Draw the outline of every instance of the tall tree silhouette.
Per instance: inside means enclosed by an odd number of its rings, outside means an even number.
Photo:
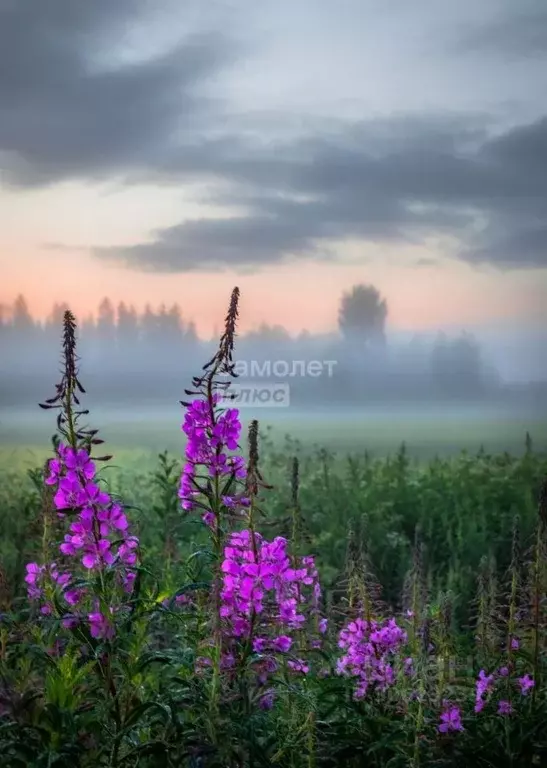
[[[385,342],[385,325],[388,312],[386,300],[382,298],[377,288],[371,285],[360,284],[355,286],[349,291],[343,294],[340,303],[338,317],[339,329],[347,340],[356,341],[366,344]]]
[[[45,322],[45,331],[48,337],[55,340],[57,342],[59,337],[60,329],[62,329],[65,313],[70,307],[64,302],[59,303],[55,302]]]
[[[196,326],[194,321],[189,321],[186,325],[184,331],[184,340],[187,345],[190,346],[196,345],[198,342],[198,336]]]
[[[142,342],[145,347],[151,347],[157,339],[157,335],[158,319],[156,314],[148,303],[145,307],[140,320],[140,324],[142,333]]]
[[[165,321],[166,327],[168,330],[170,339],[179,343],[182,338],[184,324],[182,318],[180,306],[175,303],[167,311]]]
[[[448,338],[442,332],[437,338],[431,354],[431,371],[435,385],[440,392],[452,396],[470,396],[479,394],[482,388],[483,378],[485,371],[480,348],[473,336],[465,333],[458,338]]]
[[[16,335],[23,339],[23,338],[32,336],[37,327],[30,313],[26,300],[22,294],[19,294],[14,303],[12,310],[12,325]]]
[[[101,346],[101,351],[109,353],[112,351],[116,336],[115,315],[114,308],[109,298],[104,298],[101,302],[98,309],[98,314],[96,326],[98,339]]]
[[[128,353],[134,353],[139,340],[139,326],[137,313],[132,305],[128,307],[122,300],[117,307],[117,324],[116,328],[118,345],[119,349]]]

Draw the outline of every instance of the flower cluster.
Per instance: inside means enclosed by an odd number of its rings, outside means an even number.
[[[53,502],[59,518],[64,519],[68,512],[76,513],[76,518],[70,523],[68,531],[59,547],[61,554],[67,557],[78,557],[87,571],[100,571],[114,565],[118,566],[122,584],[125,591],[131,593],[136,576],[135,566],[137,561],[138,538],[129,534],[129,523],[121,506],[117,503],[95,483],[96,468],[87,451],[60,444],[58,448],[58,456],[49,462],[49,475],[45,481],[48,486],[56,486]],[[46,596],[48,579],[50,584],[61,589],[64,599],[71,607],[79,604],[86,593],[84,589],[76,587],[69,572],[60,573],[55,563],[40,565],[31,562],[27,567],[28,597],[33,600],[43,600]],[[106,637],[111,635],[110,620],[97,610],[87,615],[93,637]],[[40,609],[46,615],[52,612],[51,602],[47,600]],[[68,627],[77,620],[77,616],[65,617],[64,624]]]
[[[486,705],[495,689],[497,682],[501,679],[509,677],[510,672],[508,666],[503,666],[496,672],[487,675],[484,669],[480,670],[479,675],[476,681],[475,692],[475,705],[474,709],[475,713],[480,713]],[[519,687],[521,696],[526,696],[530,690],[534,687],[535,682],[528,673],[516,679],[516,681]],[[498,703],[498,714],[510,714],[514,710],[509,702],[501,699]]]
[[[230,641],[251,641],[253,652],[263,655],[260,673],[264,678],[277,667],[273,655],[289,653],[295,643],[295,634],[305,628],[313,630],[308,623],[311,618],[316,619],[316,628],[322,635],[326,630],[326,619],[319,617],[319,604],[321,590],[313,557],[301,557],[295,565],[287,551],[288,541],[282,537],[277,537],[272,541],[267,541],[258,533],[246,529],[231,534],[224,551],[224,559],[222,563],[221,615],[225,637]],[[289,661],[287,667],[293,671],[306,674],[310,668],[302,659],[294,658]]]
[[[395,683],[395,669],[394,660],[407,642],[407,633],[397,625],[396,621],[392,618],[383,622],[379,622],[375,620],[367,621],[361,618],[357,618],[342,629],[339,635],[338,646],[346,652],[337,662],[337,674],[358,678],[353,698],[360,699],[365,697],[370,688],[384,691]],[[405,669],[410,665],[407,658],[404,663]]]
[[[129,523],[121,506],[113,501],[110,496],[95,483],[95,466],[86,450],[82,449],[77,450],[61,444],[59,448],[59,458],[50,461],[50,474],[46,481],[48,485],[57,484],[58,488],[54,496],[54,504],[60,516],[64,516],[66,509],[78,511],[77,519],[72,522],[60,548],[61,553],[67,556],[81,556],[81,562],[86,569],[100,569],[113,564],[117,561],[130,568],[136,564],[137,558],[138,538],[128,535]],[[124,577],[124,585],[130,592],[135,576],[134,571],[129,570]],[[122,541],[118,546],[117,552],[112,548],[113,540]]]
[[[48,588],[51,584],[55,585],[64,590],[65,599],[72,604],[78,601],[79,597],[77,590],[68,589],[71,581],[71,574],[67,572],[60,573],[57,564],[53,562],[49,564],[40,565],[34,562],[26,564],[26,572],[25,581],[27,585],[27,594],[29,599],[33,601],[41,601],[42,603],[40,610],[43,615],[48,615],[52,613],[53,609],[48,593]]]
[[[183,509],[192,510],[196,505],[196,500],[206,489],[199,484],[198,466],[207,468],[209,478],[219,478],[244,480],[246,476],[244,459],[237,455],[229,455],[227,451],[237,451],[241,428],[238,409],[229,409],[217,415],[214,410],[222,398],[219,393],[214,393],[211,399],[196,399],[188,405],[182,428],[188,438],[185,451],[186,461],[181,478],[179,494]],[[239,505],[246,506],[249,502],[243,494],[222,494],[222,501],[225,506],[232,509]],[[214,522],[214,513],[208,509],[203,515],[204,522],[212,528]]]

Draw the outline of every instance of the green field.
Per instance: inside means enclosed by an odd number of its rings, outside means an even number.
[[[39,618],[26,595],[25,566],[44,557],[44,541],[54,533],[56,557],[68,520],[46,526],[44,476],[33,471],[54,454],[49,439],[56,426],[50,412],[8,423],[0,417],[0,615],[11,622],[0,633],[0,675],[9,682],[16,703],[41,691],[37,709],[6,719],[0,731],[0,752],[9,756],[6,766],[98,767],[262,768],[270,764],[298,768],[456,768],[515,768],[547,765],[544,723],[547,717],[547,527],[537,509],[547,468],[547,421],[492,412],[446,410],[282,415],[274,420],[261,410],[260,470],[271,489],[260,491],[258,526],[265,538],[286,537],[293,552],[315,555],[323,596],[321,606],[330,626],[320,653],[307,648],[307,630],[296,637],[302,658],[309,660],[311,672],[300,679],[283,668],[270,680],[276,703],[271,710],[262,710],[253,665],[248,658],[236,677],[224,673],[220,687],[195,666],[209,644],[212,618],[209,602],[191,603],[179,613],[163,611],[164,600],[181,590],[203,601],[213,577],[209,568],[213,549],[199,512],[184,513],[178,495],[185,443],[180,427],[181,411],[175,408],[168,414],[92,411],[90,422],[107,442],[96,452],[115,455],[108,465],[98,465],[104,490],[123,504],[143,550],[143,586],[131,626],[120,630],[111,644],[86,640],[98,660],[94,674],[73,682],[81,663],[82,636],[61,631],[55,618]],[[389,691],[354,701],[354,679],[341,678],[334,672],[341,655],[337,633],[355,617],[371,612],[383,622],[393,615],[409,636],[395,665],[396,677]],[[514,716],[503,719],[497,710],[510,678],[499,678],[495,695],[483,715],[474,714],[475,683],[480,669],[493,670],[511,665]],[[439,720],[449,699],[462,712],[464,732],[439,734]],[[110,658],[117,688],[105,698],[103,658]],[[532,674],[538,696],[518,696],[518,680]],[[505,649],[514,632],[523,646],[517,655]],[[412,658],[418,678],[407,678],[403,663]],[[123,701],[123,730],[116,713],[117,701]],[[91,588],[102,595],[102,582],[96,579]],[[112,759],[119,734],[120,758]],[[294,457],[300,458],[295,484]],[[157,456],[166,448],[172,460]]]
[[[487,452],[520,455],[524,449],[526,432],[531,435],[537,449],[547,449],[547,414],[543,417],[464,409],[444,412],[440,409],[428,411],[407,409],[389,414],[385,411],[314,413],[309,414],[288,412],[280,416],[269,411],[242,411],[245,432],[251,416],[257,418],[268,445],[277,450],[290,450],[300,455],[308,455],[323,447],[339,455],[368,453],[379,457],[392,454],[405,442],[409,455],[422,462],[435,456],[453,456],[464,450],[474,453],[482,446]],[[162,450],[182,455],[186,439],[180,428],[182,410],[175,406],[167,413],[164,408],[157,416],[136,411],[130,414],[97,410],[90,415],[91,424],[98,429],[118,463],[150,461]],[[52,414],[40,411],[31,420],[27,417],[19,422],[0,420],[0,456],[3,462],[10,455],[15,461],[34,462],[48,455],[50,445],[49,438],[55,428]]]

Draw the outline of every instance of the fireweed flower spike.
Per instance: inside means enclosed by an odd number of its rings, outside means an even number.
[[[221,604],[220,610],[225,648],[238,654],[237,647],[241,648],[250,643],[253,651],[262,655],[257,664],[258,681],[262,686],[279,667],[277,657],[289,654],[295,643],[296,636],[306,628],[305,636],[313,639],[309,625],[316,609],[316,596],[318,589],[318,576],[312,557],[302,558],[298,569],[293,569],[286,538],[278,537],[271,541],[266,540],[257,532],[245,529],[230,535],[224,550],[224,559],[221,566],[222,575]],[[287,663],[288,669],[296,673],[307,674],[310,665],[301,659],[290,659]]]
[[[232,357],[238,309],[239,290],[236,286],[233,291],[223,333],[217,353],[204,367],[204,375],[192,379],[193,390],[185,390],[185,394],[197,399],[180,402],[187,409],[182,427],[187,439],[185,454],[186,459],[181,478],[179,494],[182,508],[187,511],[201,508],[203,521],[211,530],[214,537],[217,554],[221,553],[221,510],[232,513],[249,503],[241,488],[238,492],[238,486],[246,477],[245,463],[242,456],[229,454],[238,450],[241,427],[238,409],[222,409],[221,404],[230,385],[229,379],[236,376]]]
[[[295,564],[289,554],[287,540],[279,536],[270,542],[254,529],[259,488],[268,488],[258,468],[258,423],[253,420],[249,430],[249,461],[247,466],[238,453],[241,425],[237,409],[220,407],[230,380],[220,380],[219,375],[234,376],[232,358],[239,291],[235,288],[218,352],[204,368],[206,374],[193,380],[194,389],[185,392],[198,398],[182,404],[186,407],[183,429],[187,437],[186,460],[182,475],[179,494],[184,510],[200,509],[204,523],[209,526],[215,550],[219,557],[219,572],[213,575],[217,622],[214,643],[219,650],[219,669],[236,671],[252,651],[260,657],[253,661],[258,687],[264,686],[279,667],[279,659],[293,651],[296,635],[308,625],[310,617],[317,615],[321,590],[313,557],[303,557]],[[288,669],[301,674],[309,671],[309,665],[302,659],[291,659]],[[249,527],[235,533],[232,526],[246,518]],[[198,662],[203,669],[205,660]]]
[[[64,372],[61,382],[56,386],[56,395],[40,406],[47,409],[59,408],[57,424],[62,439],[56,441],[56,457],[49,461],[49,474],[44,481],[53,491],[52,504],[61,520],[68,514],[71,521],[58,550],[66,560],[77,559],[88,574],[102,574],[106,568],[115,567],[119,584],[125,592],[131,592],[137,574],[133,569],[137,561],[138,539],[130,534],[128,521],[122,507],[111,499],[110,495],[102,490],[96,480],[96,463],[111,457],[102,457],[92,460],[90,453],[92,446],[104,442],[96,437],[98,431],[78,427],[79,418],[89,412],[79,409],[80,404],[77,393],[85,392],[78,378],[76,347],[76,325],[72,312],[68,311],[64,315],[63,334],[63,350]],[[72,613],[63,619],[63,626],[73,625],[79,618],[87,618],[93,637],[112,637],[114,630],[109,618],[97,619],[101,612],[96,608],[85,611],[86,590],[75,585],[73,578],[79,565],[74,562],[66,572],[61,573],[54,561],[48,564],[46,556],[44,564],[28,563],[26,580],[30,600],[42,600],[41,613],[52,613],[51,597],[52,590],[59,589],[67,605],[72,609],[77,606],[81,614]],[[108,599],[119,600],[113,593]],[[116,610],[111,605],[111,614]]]

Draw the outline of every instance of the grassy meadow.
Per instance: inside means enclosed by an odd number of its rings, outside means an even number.
[[[92,408],[87,420],[101,432],[87,432],[77,414],[73,317],[65,315],[64,375],[57,391],[59,409],[4,415],[0,443],[0,762],[5,768],[97,766],[247,768],[274,765],[288,768],[477,766],[493,768],[547,765],[547,423],[532,417],[467,408],[321,413],[226,412],[214,404],[217,367],[229,365],[229,345],[224,344],[199,385],[193,406],[127,413]],[[58,413],[58,441],[51,442]]]

